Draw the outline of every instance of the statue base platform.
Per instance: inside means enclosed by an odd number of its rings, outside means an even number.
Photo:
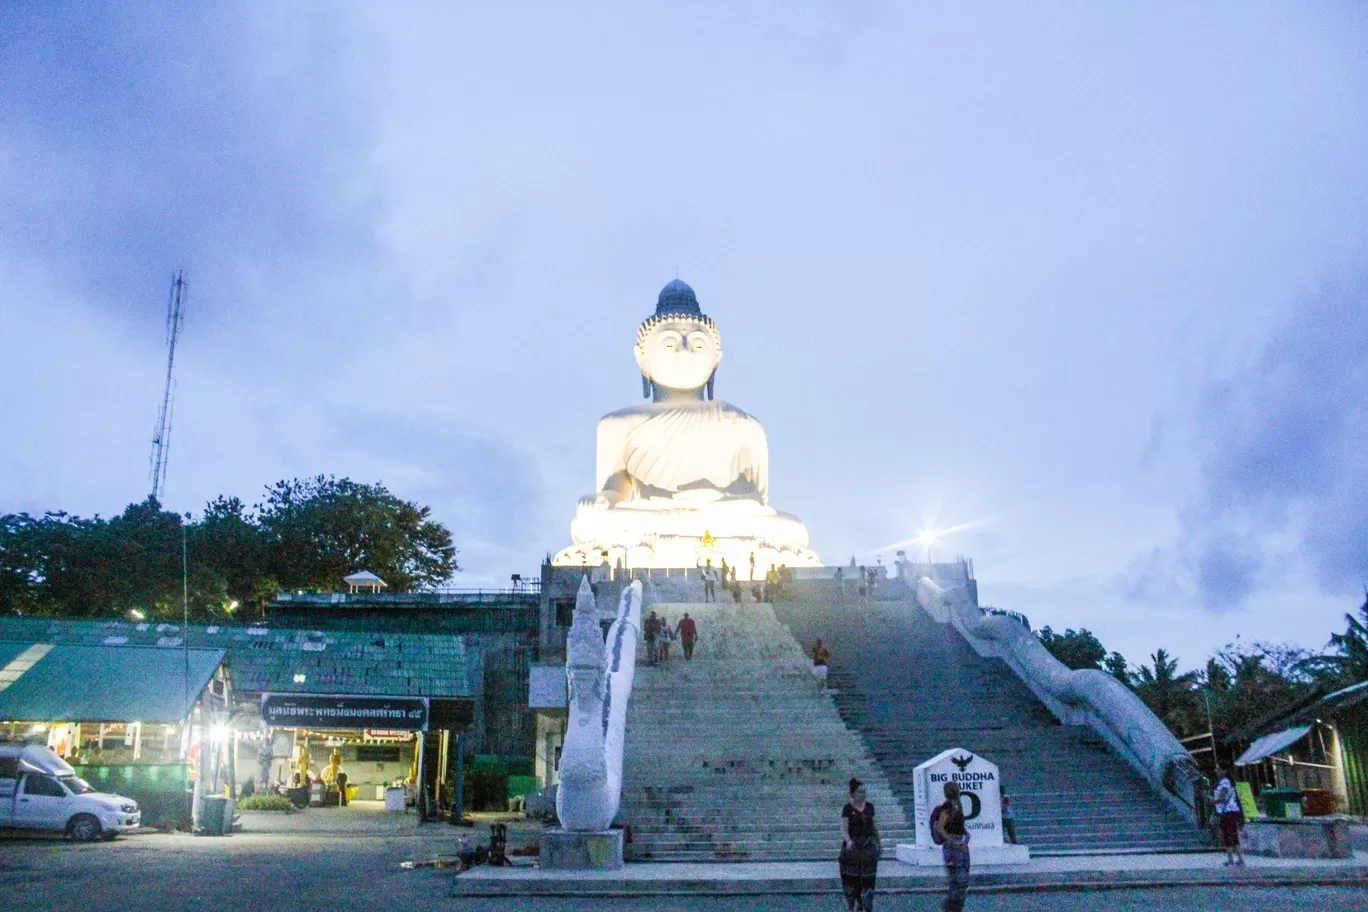
[[[544,870],[614,870],[622,868],[624,863],[624,830],[612,829],[601,832],[574,832],[557,829],[544,832],[540,840],[540,868]]]
[[[988,865],[1023,864],[1030,861],[1029,847],[1018,844],[1007,844],[991,846],[975,846],[971,840],[970,847],[971,866]],[[943,865],[942,848],[937,845],[926,846],[899,843],[896,847],[896,857],[898,861],[909,865],[938,867]]]
[[[770,566],[821,567],[821,561],[809,547],[808,531],[799,519],[754,500],[652,499],[625,502],[611,507],[594,499],[581,500],[570,528],[574,544],[555,555],[553,565],[598,567],[602,562],[631,569],[702,567],[709,558],[718,567],[724,559],[732,567],[747,567],[752,553],[761,572]]]

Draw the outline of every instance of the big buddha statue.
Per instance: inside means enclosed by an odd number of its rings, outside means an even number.
[[[655,311],[638,329],[635,357],[642,376],[643,403],[604,415],[597,428],[596,493],[581,499],[571,529],[574,545],[555,555],[556,565],[597,566],[604,562],[629,568],[694,568],[708,561],[737,567],[739,580],[747,578],[752,554],[759,579],[771,564],[795,567],[820,566],[820,561],[808,547],[808,532],[800,520],[769,506],[768,451],[766,434],[760,422],[737,407],[714,398],[715,379],[722,355],[720,332],[702,311],[692,288],[676,278],[661,289]]]

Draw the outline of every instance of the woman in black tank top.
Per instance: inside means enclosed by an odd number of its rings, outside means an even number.
[[[850,799],[842,810],[843,845],[839,856],[840,874],[848,909],[872,912],[878,861],[881,848],[875,821],[875,806],[868,801],[863,783],[853,777],[850,781]]]

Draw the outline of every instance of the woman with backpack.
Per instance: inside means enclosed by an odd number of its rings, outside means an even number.
[[[947,896],[942,906],[943,912],[962,912],[968,888],[970,866],[969,835],[965,826],[965,817],[960,801],[960,790],[957,782],[951,781],[944,784],[943,793],[946,800],[933,810],[929,822],[933,841],[941,846],[948,879]]]
[[[843,842],[839,857],[840,876],[848,909],[852,911],[872,912],[878,862],[881,851],[881,844],[875,821],[875,807],[867,798],[866,788],[860,780],[853,778],[849,780],[849,800],[842,809],[841,822]]]

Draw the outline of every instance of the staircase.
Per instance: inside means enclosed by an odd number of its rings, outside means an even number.
[[[686,610],[698,623],[699,637],[692,662],[684,660],[679,643],[672,644],[670,660],[652,668],[639,656],[627,720],[622,818],[631,825],[633,841],[625,847],[628,861],[715,861],[834,860],[840,845],[840,815],[851,775],[864,780],[876,809],[886,854],[891,857],[895,842],[912,838],[903,809],[860,737],[847,728],[829,695],[818,696],[808,658],[768,604],[657,604],[649,606],[675,625]]]
[[[937,623],[912,601],[838,602],[834,592],[807,585],[792,598],[775,606],[776,615],[804,645],[822,637],[832,654],[830,683],[841,718],[862,735],[905,809],[914,809],[913,769],[948,747],[963,747],[998,764],[1015,813],[1018,840],[1030,846],[1034,855],[1078,852],[1179,851],[1205,848],[1204,834],[1181,817],[1134,769],[1088,728],[1062,726],[1003,661],[979,656],[953,627]]]

